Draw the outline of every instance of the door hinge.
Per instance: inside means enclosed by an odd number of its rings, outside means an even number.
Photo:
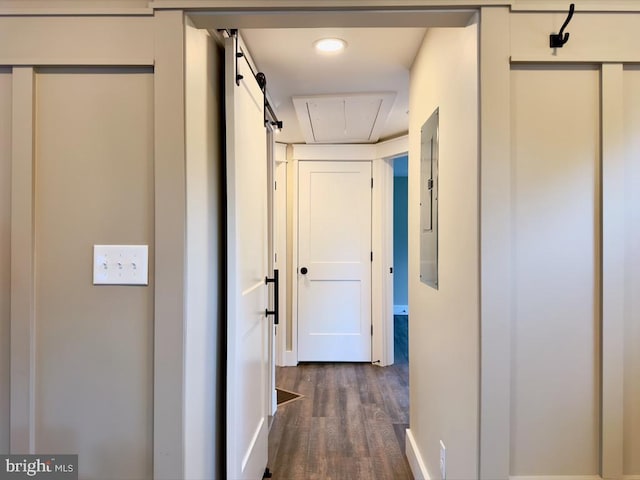
[[[370,255],[370,259],[372,263],[373,261],[373,253],[371,250]]]
[[[277,182],[274,181],[274,190],[277,190]]]
[[[372,177],[371,179],[371,188],[373,189],[374,184],[374,180]]]
[[[371,336],[373,336],[373,325],[371,325]]]

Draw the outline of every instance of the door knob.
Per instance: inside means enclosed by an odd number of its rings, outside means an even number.
[[[300,273],[304,275],[307,274],[308,270],[306,267],[303,267],[300,269]]]

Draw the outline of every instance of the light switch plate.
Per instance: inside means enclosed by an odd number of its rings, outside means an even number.
[[[93,266],[93,285],[148,285],[148,245],[94,245]]]

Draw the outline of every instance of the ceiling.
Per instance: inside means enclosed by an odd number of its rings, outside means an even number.
[[[305,143],[305,136],[299,123],[294,106],[293,98],[321,95],[335,95],[339,98],[352,98],[354,94],[395,93],[387,118],[382,118],[377,132],[380,140],[392,138],[406,133],[408,128],[408,110],[409,70],[425,35],[426,28],[277,28],[273,29],[253,28],[242,29],[240,33],[257,68],[266,75],[268,97],[279,119],[283,121],[284,125],[276,140],[287,143]],[[327,37],[337,37],[346,41],[347,47],[341,54],[320,54],[315,51],[313,45],[316,40]],[[321,119],[325,125],[343,120],[344,113],[334,120],[331,110],[327,109],[325,118]],[[361,115],[350,115],[349,118],[362,118],[363,122],[369,121],[364,111]]]

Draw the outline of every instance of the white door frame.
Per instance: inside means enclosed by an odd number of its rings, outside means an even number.
[[[356,145],[292,145],[292,152],[288,167],[289,171],[287,189],[291,211],[291,221],[289,251],[288,258],[293,259],[297,258],[298,230],[298,206],[297,202],[298,190],[298,162],[315,160],[346,161],[371,161],[374,181],[372,204],[372,243],[373,253],[372,276],[372,362],[383,367],[393,363],[393,276],[390,272],[393,262],[393,210],[392,206],[393,192],[393,159],[408,152],[408,135],[392,140],[376,144]],[[289,292],[290,320],[281,324],[278,331],[285,339],[289,328],[293,342],[290,349],[283,349],[283,342],[278,342],[278,358],[282,366],[295,366],[298,362],[297,327],[298,320],[297,303],[297,282],[293,281]],[[287,270],[287,278],[295,278],[296,262],[289,262]]]
[[[291,350],[288,346],[287,328],[290,309],[288,281],[289,282],[288,266],[290,253],[287,248],[289,235],[290,213],[288,209],[289,183],[287,179],[289,174],[289,164],[287,158],[287,144],[275,142],[274,149],[275,170],[274,175],[274,212],[275,220],[274,224],[275,234],[274,268],[278,268],[280,275],[279,302],[280,313],[279,324],[275,329],[275,365],[281,366],[288,365],[287,352]]]
[[[364,12],[371,26],[404,27],[412,25],[418,27],[446,27],[465,26],[477,10],[473,8],[456,10],[433,10],[426,8],[390,14],[388,10],[378,9],[372,5],[365,11],[348,11],[348,7],[337,7],[333,10],[308,12],[297,11],[293,16],[290,11],[264,13],[255,11],[238,12],[237,5],[226,8],[221,6],[217,9],[202,8],[199,12],[189,12],[188,16],[194,27],[214,32],[218,29],[264,27],[311,27],[330,26],[343,21],[347,15],[355,25],[364,26],[363,21]],[[374,359],[380,356],[380,365],[387,365],[393,362],[393,335],[389,335],[388,330],[393,331],[392,315],[393,303],[393,284],[391,275],[383,282],[383,272],[388,272],[381,262],[381,255],[374,254],[372,285],[378,282],[384,291],[380,290],[391,310],[389,325],[383,328],[381,318],[373,317],[374,335],[372,342]],[[277,341],[276,361],[278,365],[297,365],[297,313],[291,300],[298,297],[294,281],[292,288],[284,288],[289,301],[279,303],[289,309],[277,330],[281,337]],[[297,198],[297,166],[295,161],[291,161],[291,155],[287,155],[287,197],[292,207],[287,210],[287,241],[291,247],[287,250],[286,273],[283,284],[290,282],[292,258],[297,258],[297,234],[295,219],[297,214],[297,202],[291,202],[290,198]],[[375,154],[370,151],[369,160],[373,160],[374,177],[378,172],[377,164],[380,159],[389,159],[408,152],[408,135],[387,142],[364,146],[374,150]],[[384,190],[385,205],[389,205],[392,200],[393,188],[392,172],[389,164],[382,171],[392,178],[384,183],[392,187]],[[392,236],[383,248],[387,259],[392,259]],[[385,231],[390,232],[392,228],[392,214],[385,216]],[[383,208],[376,200],[375,191],[373,209]],[[287,351],[287,339],[291,340],[291,348]],[[384,335],[379,342],[377,331]]]
[[[276,262],[277,256],[277,239],[278,217],[279,213],[276,207],[276,192],[275,188],[276,182],[276,145],[274,135],[274,131],[271,124],[267,124],[267,157],[268,161],[267,170],[268,185],[267,190],[268,200],[267,198],[268,232],[268,276],[273,278],[275,270],[279,268]],[[266,394],[269,399],[268,411],[270,416],[274,416],[277,409],[277,401],[275,372],[277,345],[277,339],[275,338],[276,326],[271,320],[268,342],[269,360],[269,380],[267,383],[267,390]],[[275,291],[275,285],[272,293],[268,292],[269,302],[269,309],[273,310],[275,303],[275,297],[279,292]]]

